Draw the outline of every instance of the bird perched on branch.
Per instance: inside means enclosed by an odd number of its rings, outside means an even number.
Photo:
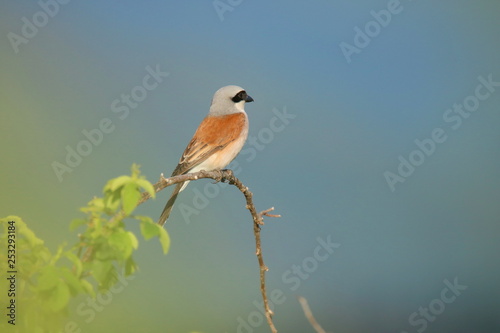
[[[204,119],[199,126],[183,153],[177,166],[171,176],[174,176],[201,171],[201,170],[210,171],[224,168],[236,157],[241,150],[247,138],[249,125],[247,115],[244,109],[245,103],[255,101],[246,92],[243,88],[234,85],[230,85],[221,88],[215,92],[213,97],[208,115]],[[171,213],[174,203],[179,193],[188,185],[189,181],[177,184],[160,217],[158,223],[163,226]]]

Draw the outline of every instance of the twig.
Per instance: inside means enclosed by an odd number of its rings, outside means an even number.
[[[263,225],[263,216],[275,209],[273,207],[258,214],[253,202],[253,194],[249,191],[248,187],[244,186],[239,179],[234,176],[231,170],[231,179],[228,179],[229,184],[235,185],[244,195],[247,203],[246,207],[250,212],[253,218],[254,224],[254,232],[256,244],[256,255],[258,259],[260,270],[260,286],[263,299],[266,318],[272,332],[277,333],[277,330],[274,325],[272,319],[273,313],[269,306],[266,290],[265,279],[265,272],[269,270],[267,266],[265,265],[262,254],[260,233],[261,229],[260,225]]]
[[[280,218],[281,216],[282,215],[276,214],[269,214],[270,211],[274,211],[274,209],[276,208],[272,207],[259,213],[262,216],[266,216],[276,218]]]
[[[223,181],[231,174],[233,178],[235,178],[231,170],[223,170],[205,171],[203,170],[198,172],[185,174],[172,177],[166,178],[161,173],[159,181],[153,185],[156,194],[167,187],[178,183],[206,178],[211,178],[218,182]],[[151,197],[148,192],[143,192],[141,199],[138,204],[139,205],[150,199]]]
[[[326,333],[326,332],[319,324],[315,319],[309,306],[307,301],[304,297],[300,296],[297,296],[298,300],[301,305],[306,318],[307,318],[311,325],[317,333]]]
[[[253,195],[245,185],[233,174],[232,170],[215,170],[213,171],[203,171],[167,178],[161,175],[159,181],[153,185],[156,193],[169,186],[189,180],[195,180],[205,178],[210,178],[218,182],[226,182],[238,188],[245,197],[246,201],[246,207],[251,213],[253,220],[253,228],[255,237],[256,249],[256,254],[260,269],[260,288],[264,304],[265,314],[267,321],[272,333],[278,333],[274,325],[272,319],[273,313],[269,306],[266,289],[265,278],[265,272],[269,270],[264,262],[262,253],[260,233],[263,222],[263,216],[274,217],[281,217],[280,215],[270,214],[268,213],[274,210],[274,206],[268,209],[258,213],[253,202]],[[139,205],[150,199],[149,193],[143,193]]]

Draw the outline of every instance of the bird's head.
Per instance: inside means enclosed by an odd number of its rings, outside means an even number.
[[[228,85],[217,90],[214,95],[212,101],[210,108],[210,115],[224,115],[239,112],[244,112],[244,107],[245,103],[254,101],[253,98],[248,95],[244,89],[238,86],[232,85]]]

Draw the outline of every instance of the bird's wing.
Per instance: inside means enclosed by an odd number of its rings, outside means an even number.
[[[240,137],[242,129],[246,128],[246,115],[243,113],[236,113],[234,114],[219,116],[208,116],[202,121],[190,142],[187,146],[177,166],[173,172],[172,176],[188,173],[191,169],[204,161],[216,152],[222,149]]]

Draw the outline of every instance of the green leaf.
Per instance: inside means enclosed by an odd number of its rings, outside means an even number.
[[[32,230],[27,227],[29,226],[26,225],[22,219],[16,216],[9,216],[8,219],[10,221],[15,221],[18,231],[18,235],[20,236],[21,235],[25,237],[29,245],[33,248],[40,246],[44,244],[44,241],[38,238]]]
[[[140,165],[135,163],[133,163],[131,167],[132,177],[137,179],[140,174]]]
[[[142,188],[153,198],[155,198],[156,193],[155,192],[153,185],[148,181],[145,179],[137,179],[136,182],[136,184],[140,186]]]
[[[104,224],[108,221],[102,218],[95,218],[93,219],[92,220],[92,226],[87,229],[85,233],[86,237],[87,235],[91,240],[96,239],[102,235],[104,231],[103,223]]]
[[[55,289],[51,292],[49,297],[47,300],[47,304],[50,310],[54,312],[58,312],[66,307],[69,301],[70,297],[70,290],[67,284],[63,281],[59,281]]]
[[[70,231],[73,231],[80,226],[87,224],[87,220],[83,219],[73,219],[70,224]]]
[[[71,252],[66,252],[65,255],[73,264],[74,266],[76,276],[79,277],[81,274],[83,270],[83,265],[81,259]]]
[[[153,222],[151,218],[146,216],[137,216],[136,218],[141,221],[140,226],[141,232],[144,238],[147,240],[151,239],[153,237],[158,236],[164,253],[165,254],[168,252],[170,244],[170,239],[168,234],[166,230],[161,226]]]
[[[64,244],[59,245],[57,250],[55,254],[52,257],[50,261],[50,264],[55,265],[56,262],[60,259],[63,254],[64,247],[66,246],[66,243],[62,243]]]
[[[151,238],[159,235],[161,226],[160,226],[152,221],[151,219],[147,220],[146,219],[142,219],[140,225],[140,229],[143,236],[146,240],[152,239]]]
[[[82,286],[84,291],[88,294],[94,298],[95,298],[96,294],[93,286],[89,281],[85,280],[81,279],[83,280],[80,280]]]
[[[108,261],[95,260],[92,265],[92,274],[96,280],[97,280],[100,285],[105,284],[106,281],[114,268],[111,261],[107,260]]]
[[[130,182],[132,178],[131,177],[126,175],[123,175],[116,178],[109,180],[107,184],[106,184],[104,188],[104,192],[109,191],[114,191],[121,187]]]
[[[81,293],[84,291],[81,283],[81,280],[75,276],[73,272],[66,267],[62,267],[61,270],[62,275],[65,281],[70,289],[71,293],[74,295]]]
[[[121,258],[125,259],[129,257],[132,253],[134,245],[129,233],[121,229],[114,232],[109,236],[108,241],[109,245],[117,251],[117,255]],[[136,244],[138,239],[135,239]]]
[[[117,276],[116,269],[111,260],[103,261],[95,260],[92,266],[92,273],[94,277],[98,283],[99,291],[104,291],[108,290],[110,286],[114,285],[117,281]]]
[[[168,252],[170,244],[170,239],[168,234],[166,230],[163,227],[157,226],[160,227],[159,239],[162,246],[163,252],[165,254]]]
[[[97,210],[102,211],[102,210],[104,207],[103,199],[98,197],[94,197],[89,203],[88,205],[91,210],[93,211]]]
[[[60,274],[59,270],[55,267],[51,266],[45,266],[41,271],[39,276],[37,280],[37,286],[36,286],[39,291],[43,291],[48,290],[55,288],[58,284],[60,280]]]
[[[131,244],[133,249],[137,249],[139,244],[138,240],[135,235],[135,234],[130,231],[127,232],[127,233],[131,241]]]
[[[99,198],[95,197],[93,199],[89,201],[87,206],[79,208],[81,209],[79,210],[85,213],[95,214],[99,214],[104,211],[105,206],[103,198]]]
[[[132,257],[132,256],[128,258],[125,263],[125,275],[128,276],[136,272],[137,270],[137,266]]]
[[[140,199],[141,195],[137,185],[133,183],[128,183],[122,188],[121,192],[123,207],[123,209],[126,215],[130,215],[130,214],[136,207]]]
[[[120,203],[120,193],[118,192],[111,192],[106,194],[103,200],[104,204],[104,206],[110,211],[107,213],[112,213],[116,211],[119,207]]]

